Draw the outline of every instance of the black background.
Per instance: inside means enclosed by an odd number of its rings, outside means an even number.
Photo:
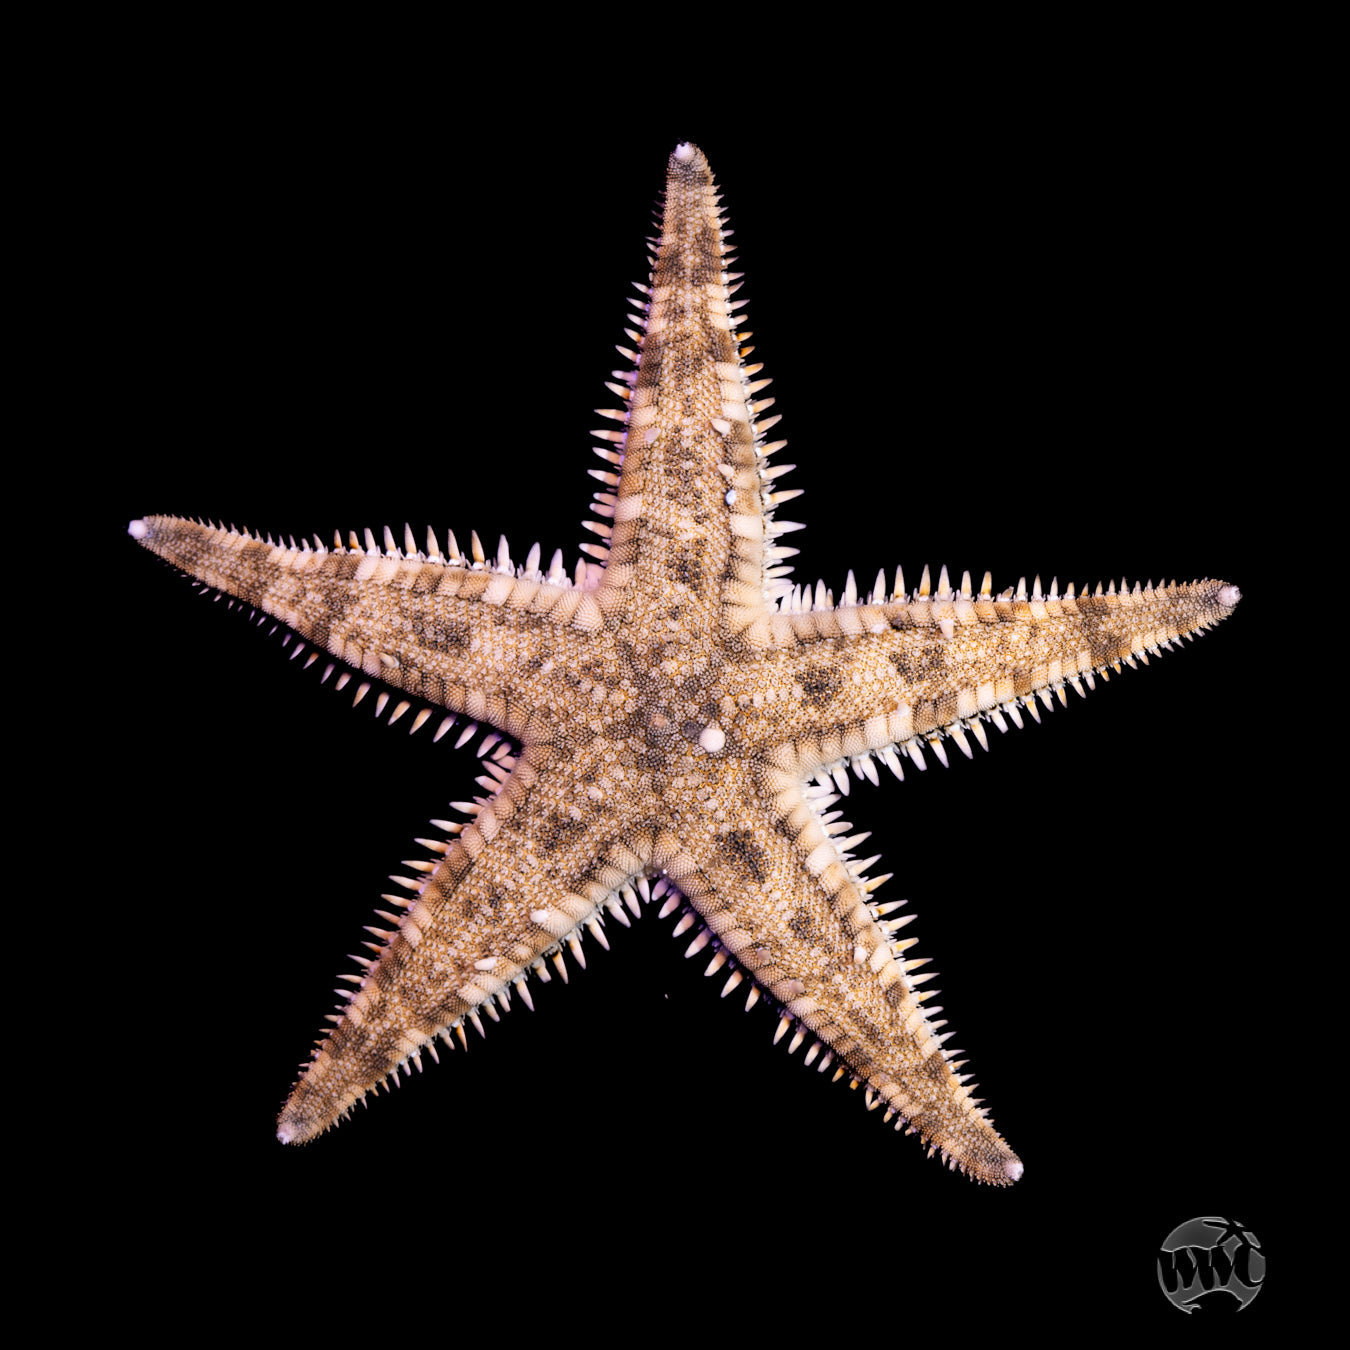
[[[1298,893],[1283,780],[1272,775],[1269,639],[1277,608],[1271,539],[1302,479],[1289,431],[1287,172],[1263,107],[1122,84],[1111,99],[1019,89],[974,105],[960,91],[859,114],[841,99],[757,119],[708,114],[709,102],[592,122],[525,89],[491,103],[390,77],[332,100],[267,76],[214,81],[203,98],[182,81],[123,89],[87,141],[89,200],[101,219],[83,251],[89,408],[108,440],[96,536],[115,573],[98,697],[108,766],[104,900],[119,933],[117,1013],[100,1002],[102,1100],[88,1105],[91,1133],[119,1141],[113,1188],[179,1214],[172,1227],[241,1271],[235,1288],[364,1239],[395,1269],[408,1251],[472,1268],[475,1296],[531,1299],[594,1264],[605,1281],[715,1283],[723,1249],[859,1311],[971,1295],[1015,1320],[1093,1306],[1175,1318],[1154,1287],[1153,1251],[1173,1225],[1199,1214],[1232,1214],[1278,1245],[1272,1130],[1294,1072],[1279,983],[1282,915]],[[775,1015],[718,993],[654,914],[586,949],[588,969],[533,991],[536,1002],[306,1149],[277,1146],[273,1121],[390,873],[449,801],[473,794],[471,755],[378,724],[266,636],[131,545],[125,521],[148,512],[197,513],[276,533],[435,526],[577,555],[605,392],[670,149],[685,137],[704,147],[727,197],[757,347],[788,437],[801,579],[870,584],[878,568],[992,570],[995,582],[1221,576],[1244,589],[1237,615],[1191,647],[1124,674],[966,761],[852,791],[847,813],[895,873],[882,898],[909,897],[948,1012],[999,1126],[1027,1165],[1019,1186],[996,1193],[951,1174],[771,1041]],[[890,1271],[860,1295],[858,1269]]]

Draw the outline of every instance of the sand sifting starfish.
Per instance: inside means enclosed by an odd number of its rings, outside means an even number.
[[[625,922],[647,901],[689,910],[678,926],[728,979],[781,1008],[778,1034],[809,1045],[806,1061],[866,1087],[866,1099],[975,1179],[1004,1186],[1023,1168],[974,1097],[930,1004],[899,906],[873,898],[883,881],[834,807],[851,771],[866,778],[986,743],[986,723],[1001,729],[1104,674],[1214,624],[1238,603],[1238,588],[1219,581],[1063,593],[1038,581],[1001,592],[925,572],[912,594],[899,573],[860,590],[850,573],[842,598],[792,582],[779,507],[799,493],[781,489],[762,385],[735,329],[736,285],[715,187],[704,154],[687,143],[673,152],[653,270],[626,354],[634,368],[615,374],[615,430],[603,432],[590,557],[567,573],[560,552],[545,569],[537,544],[518,565],[504,541],[490,557],[478,541],[382,537],[300,546],[167,516],[132,521],[131,535],[197,580],[289,625],[343,683],[353,678],[417,727],[444,708],[436,734],[481,740],[485,793],[442,827],[383,912],[341,1008],[281,1112],[278,1138],[301,1143],[327,1129],[370,1092],[505,1007],[581,952],[584,933],[603,943],[606,916]]]

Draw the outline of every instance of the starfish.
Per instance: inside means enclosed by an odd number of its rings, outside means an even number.
[[[1007,1186],[1024,1170],[961,1074],[901,916],[874,896],[884,880],[835,806],[852,773],[876,780],[878,762],[896,774],[987,745],[986,724],[1002,731],[1106,674],[1214,625],[1238,604],[1238,588],[1219,580],[1075,591],[1022,583],[1003,592],[927,572],[911,593],[900,572],[860,589],[850,573],[841,598],[793,581],[778,507],[800,494],[780,487],[764,385],[736,327],[737,287],[716,188],[703,152],[686,143],[672,153],[651,277],[625,353],[633,367],[614,374],[614,430],[601,431],[593,542],[570,574],[558,552],[546,568],[537,544],[518,565],[504,539],[495,551],[410,535],[298,545],[178,517],[150,516],[130,523],[132,537],[203,584],[285,624],[341,686],[353,680],[417,729],[443,708],[435,735],[481,740],[484,791],[407,867],[342,1001],[277,1119],[282,1143],[312,1140],[374,1091],[494,1017],[572,957],[584,965],[582,940],[660,900],[662,914],[687,909],[677,927],[736,986],[773,999],[793,1050],[809,1039],[806,1061],[865,1087],[866,1100],[975,1180]]]

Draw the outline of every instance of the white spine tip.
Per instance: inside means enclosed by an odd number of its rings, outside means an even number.
[[[130,522],[127,528],[128,533],[133,539],[140,540],[144,539],[150,532],[150,528],[147,522],[143,519],[137,519]]]

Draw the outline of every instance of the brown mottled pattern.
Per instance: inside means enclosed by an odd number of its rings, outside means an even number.
[[[868,720],[909,708],[914,734],[921,736],[980,711],[989,711],[1011,696],[1022,698],[1146,653],[1220,620],[1232,609],[1221,600],[1222,582],[1204,581],[1144,588],[1135,593],[1021,602],[1010,600],[927,600],[853,607],[851,615],[822,610],[794,618],[812,621],[794,624],[789,646],[739,664],[727,678],[728,691],[744,709],[735,720],[744,746],[769,750],[787,743],[814,743],[829,728],[858,750],[903,741],[891,723],[882,738],[866,732]],[[801,762],[814,768],[821,758],[807,750]],[[953,620],[950,637],[939,626],[945,616]],[[859,631],[840,633],[841,617]],[[768,689],[780,694],[771,704],[763,698]]]
[[[604,454],[614,466],[598,569],[578,585],[510,564],[372,548],[294,548],[179,519],[151,516],[130,526],[137,540],[195,577],[285,622],[317,649],[373,678],[511,733],[522,749],[499,766],[500,785],[405,886],[402,914],[387,913],[349,1000],[283,1108],[277,1134],[284,1143],[313,1139],[377,1086],[500,1005],[588,932],[655,876],[679,888],[705,926],[699,938],[732,975],[773,996],[812,1058],[866,1085],[869,1099],[975,1179],[1004,1186],[1023,1168],[950,1064],[903,941],[871,898],[871,883],[827,816],[826,772],[941,745],[982,736],[981,724],[1090,682],[1095,671],[1146,654],[1222,619],[1239,599],[1236,589],[1214,581],[1091,596],[936,591],[826,607],[780,609],[781,571],[766,431],[738,346],[723,230],[711,174],[700,150],[681,145],[670,159],[663,224],[638,358]]]

